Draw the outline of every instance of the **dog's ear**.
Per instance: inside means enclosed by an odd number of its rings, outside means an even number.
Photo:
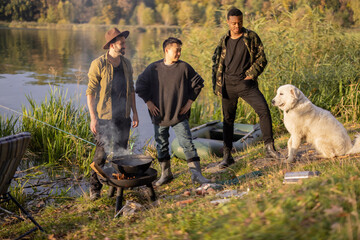
[[[300,90],[297,88],[295,87],[291,89],[290,88],[290,92],[293,98],[298,99],[300,98],[301,94]]]

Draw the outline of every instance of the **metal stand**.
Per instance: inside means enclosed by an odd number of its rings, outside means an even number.
[[[110,198],[114,196],[115,191],[115,187],[111,186],[109,186],[109,191],[108,195]]]
[[[120,187],[117,187],[116,201],[115,214],[115,218],[119,216],[123,209],[123,203],[122,205],[123,200],[123,196],[124,188]],[[151,183],[150,184],[146,184],[147,187],[150,188],[150,199],[153,201],[157,200],[156,199],[156,195],[153,187]],[[109,197],[112,197],[114,194],[114,187],[111,187],[109,190]]]
[[[122,208],[123,194],[124,189],[120,187],[118,189],[117,187],[116,203],[116,209],[115,211],[117,212]]]
[[[9,193],[9,192],[5,194],[4,197],[0,197],[2,200],[0,203],[9,202],[10,200],[14,202],[19,209],[25,214],[27,218],[31,220],[36,227],[30,230],[17,238],[15,239],[20,239],[37,230],[38,229],[43,232],[45,232],[43,229],[36,221],[29,212],[28,212],[21,206],[19,202],[17,202],[15,198]],[[19,219],[20,219],[24,221],[24,219],[18,216],[16,217]],[[10,212],[8,211],[4,211],[8,213]],[[5,209],[0,208],[3,210]]]
[[[153,202],[154,201],[156,200],[156,195],[153,187],[151,183],[146,186],[150,188],[150,194],[151,192],[150,197]]]

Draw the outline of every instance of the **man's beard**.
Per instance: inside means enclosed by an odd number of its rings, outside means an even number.
[[[116,53],[123,55],[125,55],[125,48],[122,48],[120,49],[116,47],[115,50]]]

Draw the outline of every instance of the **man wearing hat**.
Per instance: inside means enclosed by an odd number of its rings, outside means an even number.
[[[127,147],[131,123],[130,112],[132,109],[133,115],[132,127],[137,127],[139,122],[136,107],[133,77],[132,78],[133,70],[130,61],[124,57],[126,48],[125,41],[129,35],[129,31],[120,32],[117,28],[113,28],[105,34],[106,43],[102,49],[109,49],[105,54],[92,61],[88,74],[89,81],[87,91],[86,89],[87,102],[91,119],[90,128],[94,134],[96,143],[96,148],[93,161],[97,163],[100,167],[104,166],[107,156],[111,151],[110,147],[112,146],[115,155],[122,154]],[[95,200],[99,198],[102,185],[99,181],[95,172],[92,171],[90,179],[90,199]]]

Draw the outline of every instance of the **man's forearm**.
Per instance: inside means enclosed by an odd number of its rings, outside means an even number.
[[[133,113],[133,114],[137,114],[136,102],[135,93],[136,92],[132,92],[131,95],[131,99],[132,103],[131,106]]]
[[[96,115],[95,101],[95,97],[92,95],[87,95],[87,103],[90,115],[91,120],[92,119],[96,119],[97,118]]]

